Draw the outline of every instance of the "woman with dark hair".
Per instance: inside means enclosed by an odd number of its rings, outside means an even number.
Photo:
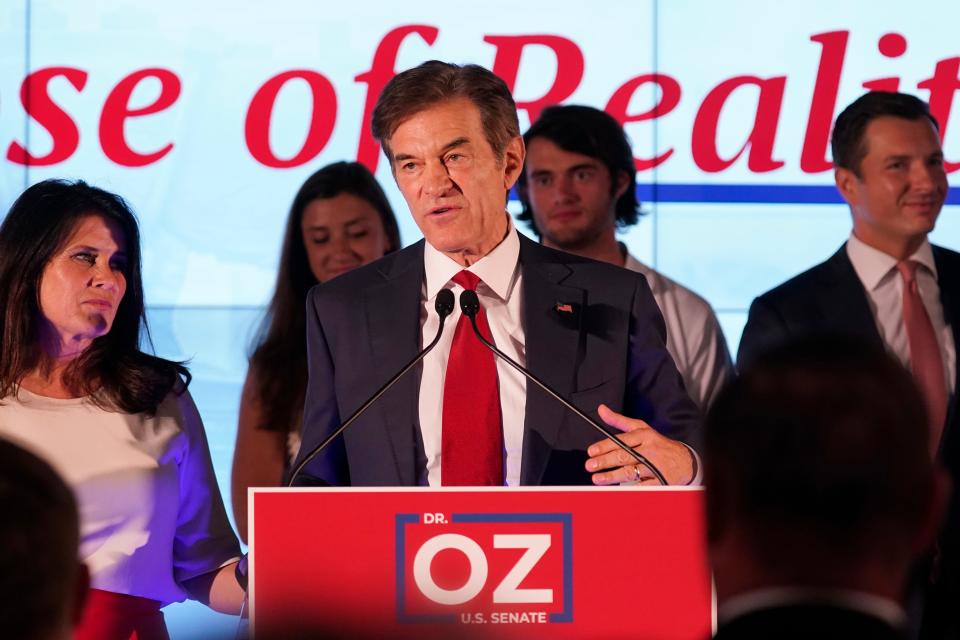
[[[76,637],[96,640],[162,639],[168,637],[159,607],[191,596],[222,612],[238,612],[244,596],[233,572],[240,552],[220,498],[200,417],[186,388],[191,377],[183,365],[141,351],[141,329],[148,339],[143,297],[139,232],[136,220],[122,198],[80,182],[48,180],[28,188],[13,205],[0,230],[0,434],[47,460],[65,479],[78,497],[81,529],[80,556],[91,571],[92,591]]]
[[[354,162],[338,162],[320,169],[308,178],[295,196],[286,224],[275,291],[255,341],[241,400],[238,431],[232,471],[232,500],[236,524],[242,539],[247,540],[247,491],[248,487],[277,486],[299,448],[299,433],[307,376],[305,304],[307,293],[312,286],[375,260],[400,248],[398,225],[387,198],[373,175],[361,164]]]

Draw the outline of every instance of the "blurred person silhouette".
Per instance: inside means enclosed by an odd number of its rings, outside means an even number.
[[[0,440],[0,510],[4,515],[0,522],[0,627],[5,637],[27,640],[60,640],[72,638],[73,627],[79,620],[89,584],[89,575],[85,565],[78,560],[79,526],[76,500],[67,485],[48,464],[28,451],[7,440]]]
[[[903,606],[909,573],[915,562],[934,544],[946,507],[950,482],[945,471],[929,456],[929,438],[923,400],[909,373],[880,348],[845,337],[807,337],[760,354],[719,395],[707,418],[704,451],[708,544],[715,576],[718,605],[718,639],[761,638],[906,638],[907,628]]]
[[[140,339],[148,337],[143,294],[139,232],[134,214],[120,197],[80,181],[45,180],[28,188],[13,204],[0,229],[0,434],[45,459],[65,480],[78,499],[80,519],[80,558],[90,569],[92,588],[76,636],[82,640],[158,640],[168,638],[160,607],[190,597],[222,612],[239,612],[244,595],[234,572],[240,549],[221,500],[200,416],[187,389],[190,375],[184,365],[142,352]]]
[[[242,395],[232,475],[232,502],[236,524],[242,539],[247,540],[247,491],[249,487],[278,486],[301,444],[299,434],[307,377],[305,305],[308,291],[313,286],[377,259],[400,248],[398,225],[392,209],[380,185],[366,167],[356,162],[338,162],[323,167],[308,178],[295,196],[286,224],[275,290],[255,340]]]

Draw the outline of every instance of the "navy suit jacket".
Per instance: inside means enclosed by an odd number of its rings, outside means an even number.
[[[665,325],[644,277],[624,269],[542,247],[521,235],[519,261],[523,276],[522,303],[527,368],[594,418],[600,402],[625,415],[642,418],[666,436],[697,446],[700,418],[665,347]],[[424,280],[423,241],[312,289],[307,301],[309,378],[305,404],[301,456],[306,455],[419,351],[421,338],[421,293]],[[303,471],[321,484],[364,486],[411,486],[426,483],[425,458],[419,424],[419,371],[411,371]],[[527,384],[521,470],[522,485],[572,485],[592,483],[584,468],[587,447],[601,438],[598,433],[532,384]],[[558,303],[571,305],[572,313],[557,311]]]
[[[738,366],[749,364],[765,349],[791,338],[813,334],[837,334],[868,341],[880,348],[884,346],[869,304],[867,294],[850,261],[844,244],[831,258],[755,299],[752,303],[738,352]],[[924,637],[960,637],[960,617],[954,613],[960,593],[960,491],[960,411],[958,403],[960,380],[956,380],[938,455],[953,477],[954,487],[946,525],[940,543],[939,568],[934,571],[936,582],[928,595],[924,620]],[[932,246],[937,269],[940,298],[946,322],[952,327],[955,349],[960,348],[960,254],[942,247]]]

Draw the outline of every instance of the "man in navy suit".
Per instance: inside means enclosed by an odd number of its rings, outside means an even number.
[[[924,393],[931,424],[931,448],[956,479],[960,464],[960,417],[957,406],[957,346],[960,342],[960,254],[928,243],[927,235],[933,230],[948,190],[938,126],[925,103],[910,95],[873,91],[857,99],[838,116],[832,136],[836,186],[852,212],[853,228],[848,241],[831,258],[755,299],[739,346],[738,365],[748,365],[766,348],[793,337],[817,333],[830,333],[857,337],[884,347],[913,372]],[[957,637],[960,633],[960,617],[954,613],[960,593],[957,540],[960,530],[960,502],[953,498],[945,530],[924,581],[929,582],[923,616],[923,637]]]
[[[697,455],[687,443],[696,443],[700,418],[665,347],[664,323],[644,277],[613,266],[546,249],[518,234],[505,208],[507,196],[522,169],[525,154],[514,103],[504,82],[484,68],[431,61],[396,76],[385,88],[373,114],[373,134],[382,144],[396,182],[426,240],[315,288],[308,299],[309,380],[305,405],[301,459],[434,337],[440,322],[433,308],[439,289],[476,290],[493,342],[583,409],[625,432],[622,437],[662,471],[669,483],[691,483],[697,477]],[[458,349],[478,348],[468,324],[460,327],[460,309],[455,308],[437,346],[418,368],[389,391],[333,445],[306,467],[306,474],[331,485],[564,484],[653,483],[651,474],[577,418],[481,347],[464,366],[453,364]],[[480,467],[484,480],[474,480],[459,467]],[[483,369],[495,377],[480,382],[468,377]]]

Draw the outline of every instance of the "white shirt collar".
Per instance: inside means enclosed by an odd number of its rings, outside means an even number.
[[[868,291],[874,290],[895,267],[897,263],[897,259],[863,242],[852,231],[846,245],[847,254],[860,280]],[[937,272],[930,243],[925,239],[921,245],[908,259],[921,263],[937,280]]]
[[[641,262],[627,251],[625,261],[623,265],[625,269],[643,274],[652,292],[659,293],[661,288],[659,279],[653,269]]]
[[[509,226],[506,236],[491,252],[466,269],[479,277],[490,291],[497,295],[502,301],[507,301],[515,280],[519,257],[520,241],[516,230],[509,215],[505,213]],[[466,268],[432,246],[429,242],[425,242],[424,254],[425,279],[427,300],[432,300],[441,289],[458,273]]]
[[[737,618],[759,610],[792,605],[825,605],[841,607],[879,618],[895,629],[905,627],[906,617],[903,608],[893,600],[874,594],[855,590],[839,589],[792,587],[770,587],[746,592],[733,597],[718,607],[718,623],[725,624]]]
[[[627,252],[623,267],[628,270],[635,271],[639,271],[645,273],[648,269],[648,267],[635,258],[631,253]]]

